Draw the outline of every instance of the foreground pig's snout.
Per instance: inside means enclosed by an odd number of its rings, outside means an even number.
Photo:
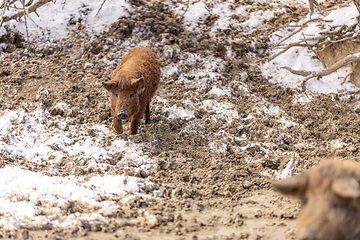
[[[129,117],[127,113],[123,110],[122,111],[121,110],[117,116],[118,118],[123,120],[128,118]]]
[[[315,232],[317,231],[312,230],[308,230],[299,238],[302,240],[320,240],[320,238],[319,238],[317,233]]]

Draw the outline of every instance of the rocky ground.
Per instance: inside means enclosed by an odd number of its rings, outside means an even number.
[[[145,1],[129,0],[135,12],[128,18],[123,18],[101,33],[91,34],[84,30],[81,19],[72,19],[71,24],[77,27],[67,38],[28,46],[18,35],[16,40],[10,38],[3,40],[11,43],[1,59],[0,79],[2,87],[0,91],[0,110],[24,108],[29,113],[39,106],[59,122],[72,119],[66,123],[85,130],[89,124],[103,124],[112,129],[107,93],[101,86],[102,82],[110,79],[117,63],[129,48],[141,45],[151,47],[159,58],[162,70],[161,84],[151,106],[152,123],[140,125],[140,133],[135,136],[127,136],[128,123],[123,134],[112,133],[101,138],[104,144],[121,139],[139,144],[142,151],[147,157],[153,160],[150,171],[135,171],[130,163],[118,164],[125,156],[121,154],[94,167],[89,167],[86,162],[81,164],[69,157],[57,162],[40,161],[35,163],[22,158],[13,158],[4,153],[0,154],[1,166],[18,166],[48,175],[65,176],[71,175],[89,177],[99,174],[124,174],[141,178],[154,184],[143,190],[148,197],[139,196],[130,199],[125,203],[119,200],[117,213],[107,216],[107,223],[85,222],[72,228],[63,228],[47,226],[40,228],[24,227],[14,230],[0,230],[3,237],[34,239],[44,238],[53,239],[231,239],[294,239],[298,203],[271,191],[271,183],[280,177],[283,170],[291,159],[295,158],[295,172],[300,172],[318,163],[322,158],[333,155],[349,159],[358,159],[360,153],[358,145],[360,135],[358,93],[345,92],[321,95],[271,84],[262,74],[259,66],[269,56],[270,42],[269,37],[277,29],[305,17],[307,12],[306,6],[289,7],[258,1],[235,1],[229,8],[247,6],[248,12],[271,11],[275,14],[257,29],[250,29],[243,24],[250,16],[234,15],[228,16],[231,23],[225,28],[219,28],[219,17],[211,13],[196,26],[187,25],[182,16],[173,10],[180,5],[175,1]],[[65,214],[90,209],[83,210],[75,204],[64,210]],[[329,1],[323,8],[332,7],[336,1]],[[59,108],[59,103],[68,105],[67,109]],[[208,7],[212,8],[212,1],[208,1]],[[97,134],[89,130],[88,136]]]

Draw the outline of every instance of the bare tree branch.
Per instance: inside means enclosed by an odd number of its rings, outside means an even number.
[[[36,12],[37,9],[46,4],[49,2],[53,1],[51,0],[40,0],[34,4],[26,10],[26,15],[27,15],[33,12]],[[24,16],[24,11],[20,11],[15,14],[9,17],[7,16],[3,16],[2,19],[2,23],[7,22],[11,20],[17,20]]]
[[[296,30],[290,34],[286,37],[281,40],[276,44],[271,48],[274,48],[278,46],[285,41],[299,32],[306,27],[307,27],[308,24],[312,22],[324,21],[327,22],[332,22],[332,20],[325,20],[321,18],[313,18],[315,19],[311,19],[303,23],[302,25],[298,26],[300,28]]]
[[[35,0],[31,0],[25,4],[25,7],[29,7],[33,2]]]
[[[305,85],[307,81],[313,78],[317,78],[326,76],[351,63],[355,62],[360,61],[360,53],[356,53],[347,56],[334,64],[328,68],[318,72],[314,71],[302,71],[294,70],[290,68],[286,67],[282,67],[285,69],[295,74],[303,76],[308,76],[303,80],[302,84],[302,87],[305,91]]]
[[[308,45],[304,44],[301,43],[304,41],[300,41],[298,42],[292,43],[285,47],[284,48],[284,49],[274,55],[269,58],[270,61],[274,59],[280,55],[284,53],[288,50],[293,47],[308,47]]]
[[[295,70],[285,66],[281,68],[285,69],[294,74],[306,77],[303,81],[301,87],[302,85],[303,90],[305,90],[305,85],[307,81],[313,78],[318,78],[326,76],[331,74],[341,68],[348,65],[349,64],[355,62],[360,61],[360,52],[350,55],[349,55],[337,62],[331,66],[330,67],[318,72],[314,71],[311,71]],[[343,82],[345,81],[348,76],[347,75],[345,79]]]
[[[29,42],[30,38],[29,37],[29,33],[28,28],[26,15],[27,15],[25,7],[25,0],[21,0],[21,1],[23,8],[23,14],[25,23],[26,31],[27,39],[28,47],[29,49]]]
[[[348,74],[344,77],[344,79],[341,84],[341,85],[345,83],[348,77],[349,78],[351,76],[352,72]]]
[[[306,39],[304,33],[302,33],[303,35],[303,39],[305,43],[307,46],[307,48],[313,52],[315,56],[318,56],[317,52],[314,50],[313,45],[311,47],[310,45]],[[324,63],[322,59],[318,57],[318,58],[322,64],[324,68],[325,66],[325,68],[327,67],[326,63]]]
[[[307,0],[309,1],[309,5],[310,15],[312,15],[314,11],[314,9],[318,8],[319,10],[319,6],[317,2],[315,1],[317,0]]]
[[[8,0],[5,0],[3,8],[3,11],[1,17],[0,27],[3,25],[4,21],[4,17],[5,11],[7,7]]]
[[[337,40],[328,40],[324,46],[320,48],[319,46],[318,50],[317,48],[318,52],[322,51],[329,46],[329,45],[338,43],[343,42],[350,40],[354,41],[355,42],[359,42],[359,40],[357,40],[358,36],[357,34],[351,37],[348,37]]]
[[[313,73],[312,71],[299,70],[295,70],[289,67],[285,66],[284,67],[280,67],[287,70],[292,73],[296,75],[300,75],[305,77]]]

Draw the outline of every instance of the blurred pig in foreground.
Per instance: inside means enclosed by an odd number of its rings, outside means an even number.
[[[355,240],[360,239],[360,163],[349,161],[345,161],[330,159],[324,161],[314,168],[299,175],[291,177],[273,184],[273,188],[277,191],[283,194],[298,197],[302,202],[301,208],[298,216],[297,233],[298,239],[305,240]]]

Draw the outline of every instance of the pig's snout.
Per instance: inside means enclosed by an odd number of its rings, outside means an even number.
[[[312,230],[308,230],[301,235],[299,239],[302,240],[320,240],[320,239],[316,231]]]
[[[117,118],[121,119],[119,120],[124,120],[129,118],[129,116],[126,111],[122,110],[121,110],[117,116]]]

